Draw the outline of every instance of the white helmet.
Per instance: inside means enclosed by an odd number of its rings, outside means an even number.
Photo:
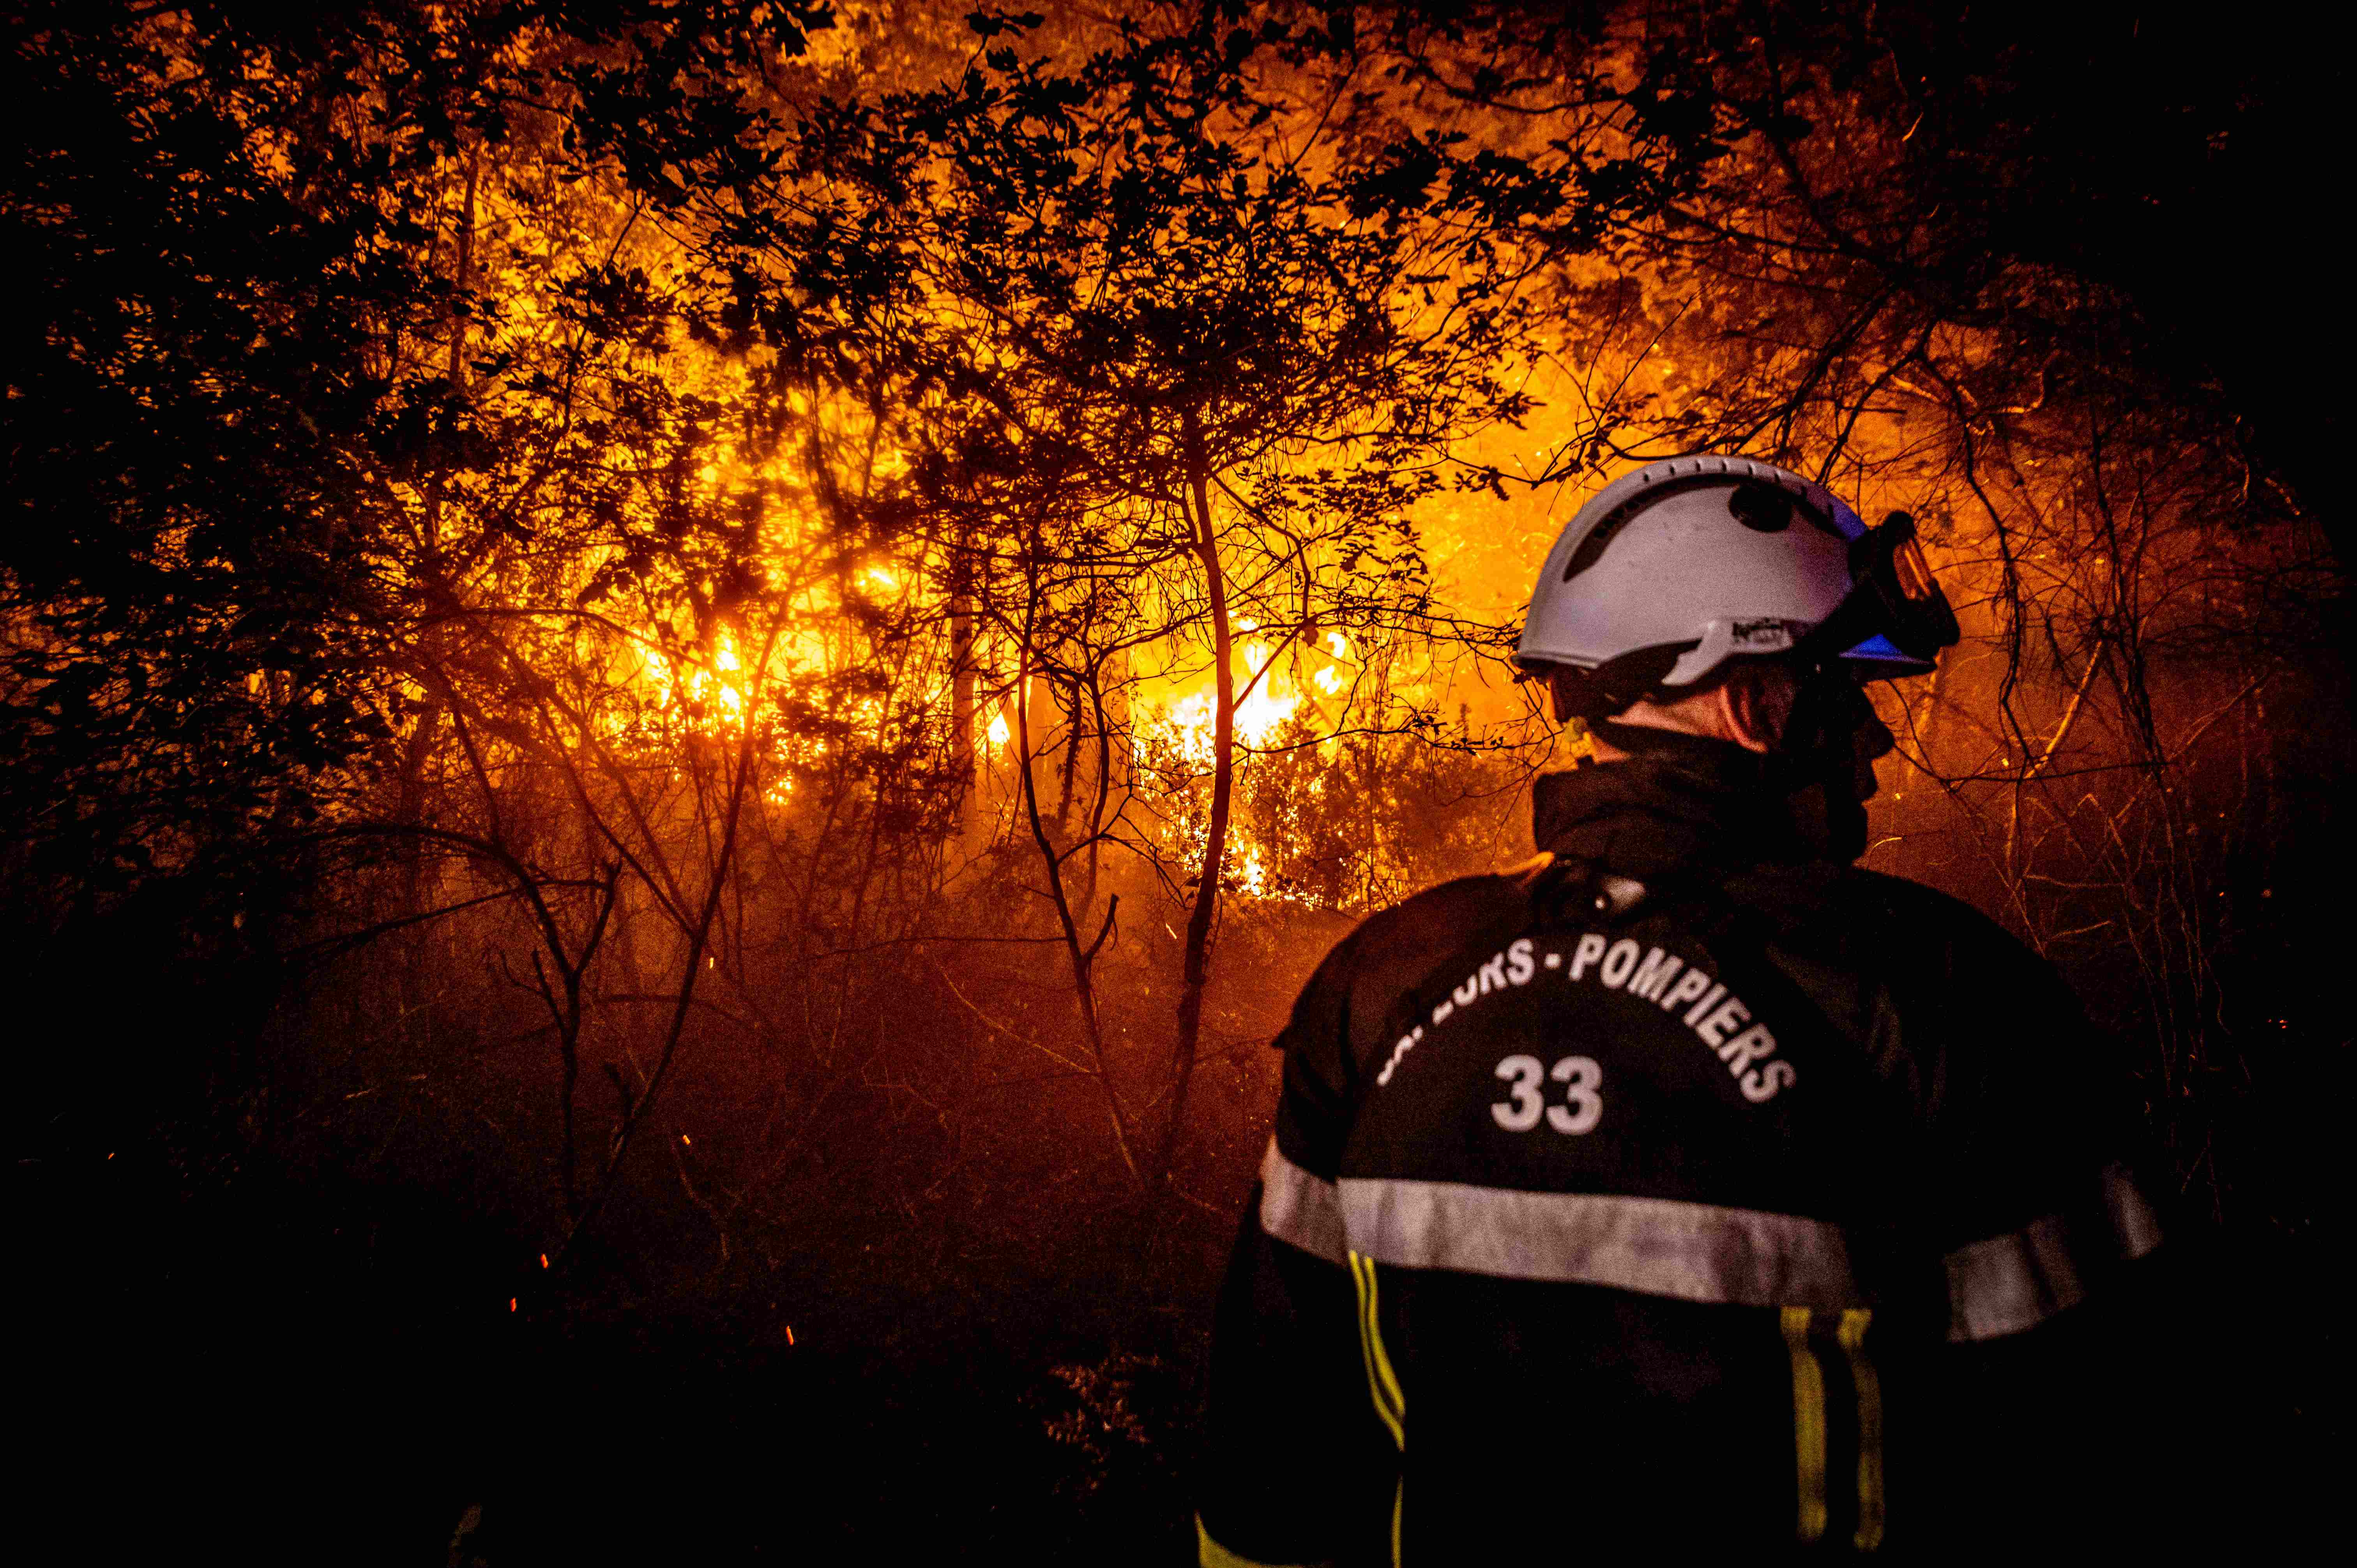
[[[1957,625],[1916,543],[1912,519],[1896,512],[1873,530],[1831,491],[1790,471],[1749,458],[1704,456],[1659,461],[1620,477],[1587,502],[1557,539],[1535,586],[1514,661],[1532,675],[1564,667],[1584,675],[1574,706],[1585,717],[1604,717],[1643,697],[1675,695],[1699,688],[1733,659],[1774,656],[1824,666],[1837,659],[1859,675],[1893,676],[1927,672],[1940,650],[1957,641]]]

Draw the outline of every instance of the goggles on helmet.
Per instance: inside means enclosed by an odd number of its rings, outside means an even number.
[[[1958,643],[1961,628],[1919,543],[1914,518],[1896,510],[1873,528],[1859,527],[1849,544],[1849,564],[1854,585],[1835,610],[1800,640],[1793,651],[1801,661],[1826,662],[1839,658],[1869,668],[1877,663],[1929,667],[1942,650]]]

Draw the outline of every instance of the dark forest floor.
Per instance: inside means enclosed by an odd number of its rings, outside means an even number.
[[[19,1412],[38,1411],[31,1525],[56,1560],[109,1562],[201,1544],[246,1562],[513,1564],[613,1562],[1192,1561],[1187,1479],[1211,1302],[1232,1225],[1180,1201],[1150,1214],[1114,1211],[940,1267],[940,1249],[894,1240],[737,1269],[703,1301],[641,1295],[620,1267],[588,1290],[500,1300],[515,1244],[479,1220],[404,1194],[241,1186],[234,1203],[176,1197],[160,1174],[121,1158],[90,1173],[18,1166],[13,1210],[29,1219],[16,1290]]]
[[[577,1287],[518,1303],[498,1298],[519,1243],[490,1222],[404,1191],[251,1180],[200,1200],[134,1155],[80,1171],[22,1164],[12,1174],[24,1268],[11,1294],[22,1323],[11,1396],[33,1459],[17,1469],[36,1561],[120,1562],[196,1546],[234,1561],[409,1564],[999,1561],[1177,1563],[1192,1560],[1188,1486],[1211,1305],[1232,1222],[1192,1203],[1044,1217],[1033,1210],[946,1239],[938,1226],[826,1227],[838,1249],[739,1263],[700,1295],[593,1258]],[[2155,1486],[2214,1493],[2222,1538],[2280,1540],[2330,1493],[2319,1484],[2350,1439],[2339,1284],[2310,1247],[2212,1237],[2179,1249],[2178,1319],[2154,1345],[2155,1376],[2184,1387],[2185,1471]]]

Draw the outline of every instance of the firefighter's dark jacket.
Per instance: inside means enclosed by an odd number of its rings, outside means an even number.
[[[2070,1498],[2071,1446],[2108,1444],[2074,1330],[2159,1233],[2129,1169],[2126,1106],[2073,997],[2049,966],[1967,906],[1910,882],[1808,858],[1754,757],[1722,743],[1678,741],[1642,757],[1540,779],[1534,824],[1543,863],[1439,886],[1363,922],[1316,970],[1282,1035],[1283,1082],[1274,1136],[1217,1311],[1198,1540],[1205,1563],[1477,1563],[1723,1545],[1750,1553],[1936,1555],[1975,1535],[2024,1544],[2035,1511]]]

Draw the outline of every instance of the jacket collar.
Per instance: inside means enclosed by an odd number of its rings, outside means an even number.
[[[1540,776],[1534,787],[1534,834],[1538,847],[1562,857],[1593,861],[1609,872],[1641,879],[1675,871],[1806,860],[1809,854],[1793,831],[1783,800],[1770,789],[1760,757],[1733,744],[1655,731],[1638,738],[1643,751],[1624,760]]]

